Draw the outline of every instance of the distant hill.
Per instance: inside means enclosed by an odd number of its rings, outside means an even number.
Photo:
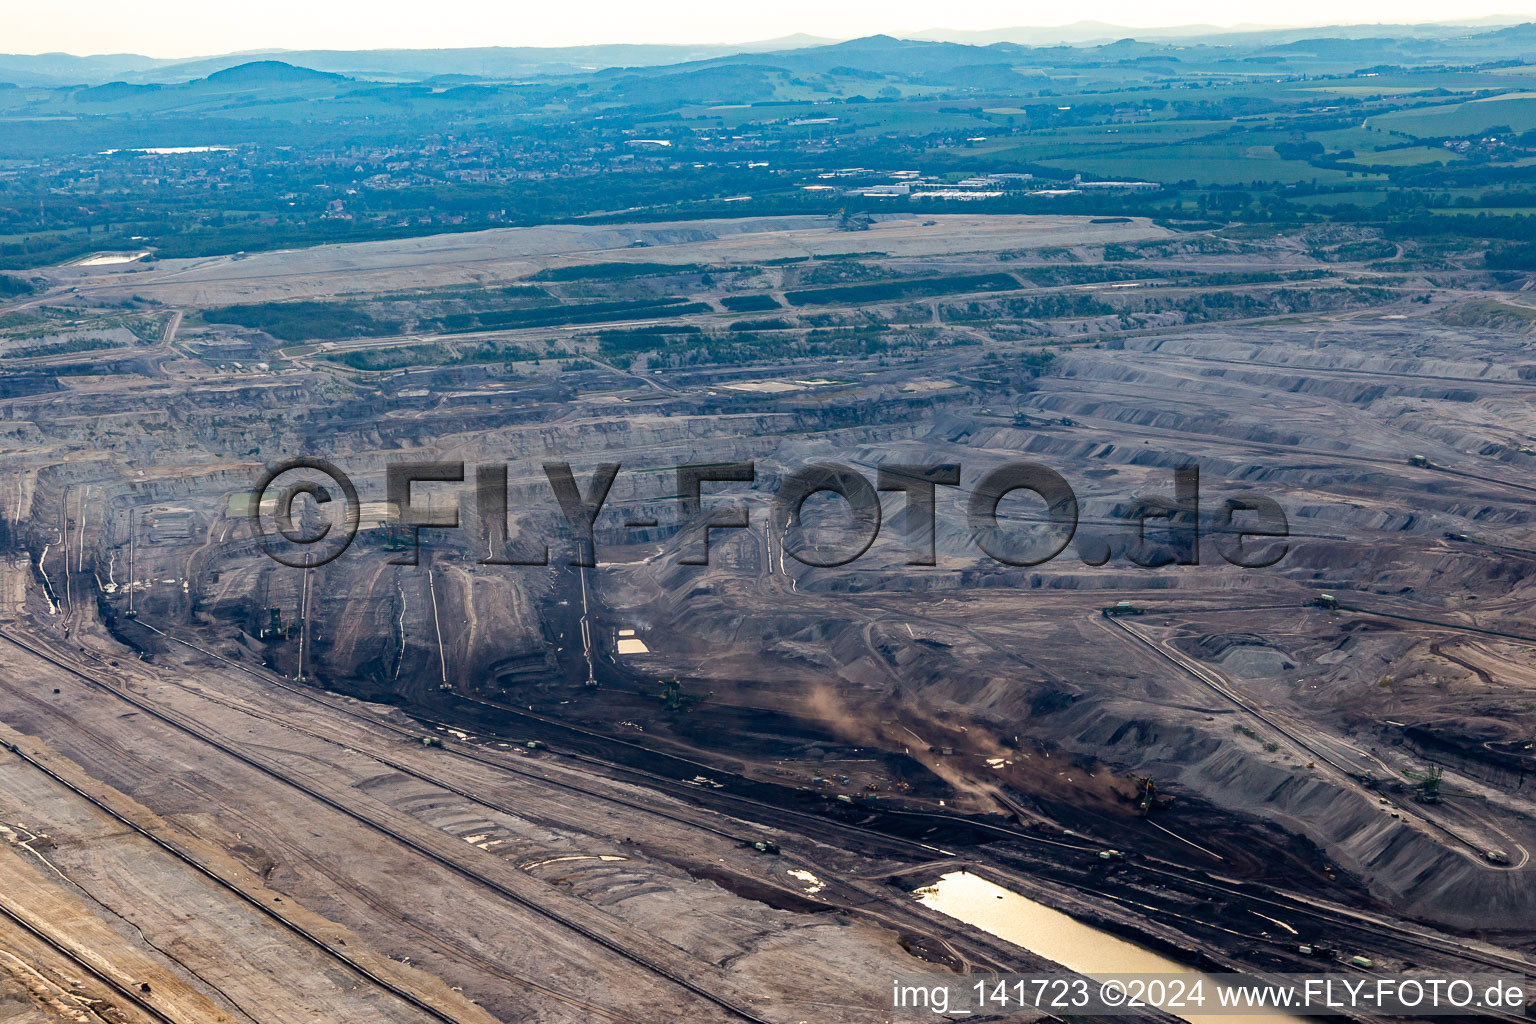
[[[87,88],[75,94],[75,101],[79,103],[116,103],[140,99],[147,93],[161,90],[161,85],[135,85],[122,82],[114,82],[103,85]]]
[[[688,71],[677,74],[643,76],[625,75],[613,83],[610,91],[628,103],[645,104],[682,101],[696,103],[758,102],[772,98],[774,91],[769,77],[775,68],[744,65],[728,65]]]
[[[233,86],[257,86],[286,83],[309,83],[328,80],[341,81],[346,80],[343,75],[311,69],[276,60],[264,60],[245,63],[210,74],[202,81],[210,85]]]
[[[841,42],[800,35],[748,44],[690,45],[617,44],[569,47],[267,51],[178,60],[162,60],[129,54],[80,57],[67,54],[0,55],[0,81],[26,86],[176,85],[201,80],[216,86],[321,83],[325,74],[378,83],[465,86],[560,77],[687,76],[704,68],[738,65],[800,74],[885,75],[925,83],[961,68],[960,82],[972,88],[1011,82],[1005,64],[1047,56],[1055,67],[1143,59],[1160,50],[1187,63],[1189,59],[1242,59],[1269,54],[1299,60],[1292,71],[1310,73],[1379,65],[1471,62],[1509,55],[1509,48],[1536,39],[1536,29],[1513,18],[1488,18],[1466,23],[1279,28],[1256,25],[1222,27],[1198,25],[1140,30],[1091,20],[1053,28],[1012,28],[973,32],[935,29],[907,39],[880,34]],[[679,78],[683,94],[713,93],[729,76]],[[747,73],[735,79],[754,96],[762,94],[761,78]]]
[[[597,81],[620,74],[656,78],[728,65],[777,70],[801,77],[870,78],[878,76],[917,84],[1007,90],[1022,84],[1016,68],[1044,64],[1065,71],[1173,60],[1185,67],[1203,66],[1213,70],[1247,62],[1303,74],[1336,74],[1382,67],[1453,66],[1510,58],[1513,46],[1525,46],[1527,39],[1536,40],[1536,25],[1516,25],[1497,29],[1437,26],[1432,33],[1423,26],[1358,26],[1301,32],[1297,30],[1236,32],[1208,39],[1185,40],[1120,38],[1107,43],[1036,47],[1014,42],[993,42],[986,45],[876,35],[828,45],[767,54],[742,54],[668,66],[604,71],[592,76]]]
[[[0,80],[27,86],[89,85],[102,84],[147,72],[169,62],[132,54],[99,55],[82,57],[63,53],[50,53],[38,55],[0,55]]]
[[[320,71],[376,80],[421,81],[451,75],[470,80],[501,80],[540,75],[588,73],[606,68],[676,64],[735,54],[782,51],[828,44],[836,41],[804,34],[751,43],[686,46],[623,44],[549,48],[527,47],[492,47],[437,49],[323,50],[271,50],[186,59],[158,59],[129,54],[82,57],[59,53],[36,55],[0,55],[0,80],[30,86],[95,85],[111,82],[173,84],[203,78],[252,62],[271,60]]]
[[[670,75],[686,70],[742,64],[758,67],[770,65],[785,71],[803,74],[827,74],[835,69],[838,75],[865,73],[886,75],[895,74],[914,80],[962,68],[1005,63],[1025,57],[1030,50],[1017,44],[999,43],[984,47],[955,43],[902,39],[884,35],[874,35],[844,42],[770,54],[737,55],[696,62],[688,65],[643,69],[625,69],[625,73],[649,75]],[[617,70],[609,70],[608,75],[618,74]]]
[[[910,34],[911,39],[982,45],[1004,42],[1035,46],[1071,45],[1106,42],[1125,38],[1148,39],[1218,36],[1243,32],[1281,30],[1283,26],[1242,25],[1230,27],[1203,25],[1151,28],[1137,28],[1096,21],[1086,20],[1066,25],[1046,27],[1017,27],[972,31],[936,28]]]
[[[1468,31],[1517,24],[1526,19],[1512,16],[1493,16],[1484,18],[1421,24],[1364,24],[1304,27],[1244,23],[1232,26],[1192,25],[1153,27],[1136,27],[1086,20],[1065,25],[1045,27],[1023,26],[976,31],[936,28],[908,34],[911,39],[984,45],[1005,42],[1034,46],[1077,45],[1102,43],[1129,38],[1139,40],[1196,40],[1226,37],[1242,37],[1250,42],[1266,38],[1276,42],[1321,36],[1350,38],[1365,36],[1435,38],[1462,35]]]

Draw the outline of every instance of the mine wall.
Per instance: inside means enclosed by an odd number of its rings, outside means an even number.
[[[1473,931],[1520,929],[1536,914],[1536,890],[1523,872],[1489,871],[1477,853],[1451,842],[1429,838],[1421,828],[1383,814],[1375,798],[1272,762],[1240,748],[1239,740],[1212,735],[1198,726],[1157,722],[1158,710],[1142,704],[1137,710],[1154,718],[1129,718],[1110,700],[1091,695],[1054,716],[1056,739],[1066,748],[1142,774],[1173,780],[1233,813],[1249,815],[1259,811],[1316,842],[1383,899],[1404,906],[1413,917],[1442,926]]]

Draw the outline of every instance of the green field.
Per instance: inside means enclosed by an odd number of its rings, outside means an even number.
[[[1200,184],[1232,185],[1263,181],[1285,184],[1298,182],[1341,183],[1351,179],[1360,180],[1366,176],[1330,168],[1319,168],[1299,160],[1283,160],[1268,145],[1202,144],[1198,143],[1151,148],[1136,153],[1100,156],[1084,155],[1073,159],[1073,166],[1093,175],[1109,179],[1143,179],[1163,182],[1192,180]],[[1057,160],[1053,165],[1062,166]]]
[[[1517,133],[1536,129],[1536,100],[1529,98],[1497,98],[1449,104],[1426,109],[1389,112],[1372,119],[1372,124],[1420,137],[1455,137],[1478,134],[1496,126],[1507,126]]]

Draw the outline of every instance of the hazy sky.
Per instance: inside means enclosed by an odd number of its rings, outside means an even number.
[[[623,42],[738,42],[802,33],[834,37],[919,31],[927,28],[984,29],[1024,25],[1047,26],[1088,19],[1142,27],[1199,23],[1321,24],[1418,21],[1503,14],[1536,16],[1536,0],[1466,0],[1453,4],[1438,0],[1095,0],[1052,5],[979,0],[950,5],[921,0],[775,0],[764,4],[737,0],[576,0],[572,2],[484,0],[252,0],[243,4],[215,0],[73,0],[61,4],[0,0],[0,52],[142,53],[162,57],[202,55],[261,48],[374,48],[378,47],[543,46]]]

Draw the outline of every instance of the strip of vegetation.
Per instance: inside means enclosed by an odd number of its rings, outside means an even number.
[[[748,320],[736,321],[730,325],[729,330],[733,332],[749,332],[782,330],[793,329],[796,325],[785,319],[774,318],[772,319]]]
[[[999,317],[1038,320],[1073,319],[1110,315],[1120,310],[1088,293],[1053,293],[1037,297],[1008,299],[1004,301],[971,302],[960,305],[946,305],[942,311],[943,319],[953,321],[970,321],[985,320]]]
[[[1254,292],[1211,291],[1190,295],[1171,296],[1141,292],[1117,294],[1113,304],[1089,293],[1063,293],[946,305],[940,312],[946,321],[959,322],[1015,318],[1029,320],[1085,319],[1103,316],[1179,312],[1190,322],[1199,322],[1330,310],[1359,305],[1380,305],[1400,299],[1402,293],[1388,288],[1327,286],[1315,288],[1285,288]]]
[[[1008,274],[996,273],[912,279],[786,292],[786,297],[791,304],[799,306],[844,303],[862,303],[927,297],[946,294],[981,291],[1006,291],[1020,288],[1018,281]]]
[[[35,289],[31,281],[10,275],[0,274],[0,296],[11,297],[31,294]]]
[[[1379,305],[1402,298],[1401,293],[1389,289],[1369,287],[1323,287],[1311,289],[1295,289],[1283,288],[1264,293],[1208,292],[1167,303],[1155,303],[1152,308],[1174,309],[1185,313],[1192,321],[1229,319],[1303,312],[1326,311],[1354,305]]]
[[[673,316],[712,311],[706,303],[689,302],[677,296],[653,300],[600,302],[560,306],[447,315],[422,324],[448,334],[488,330],[570,325],[661,316]]]
[[[881,325],[847,330],[816,330],[803,335],[741,336],[658,330],[653,333],[621,332],[626,337],[599,344],[616,365],[629,366],[640,352],[647,352],[649,365],[679,367],[706,365],[736,365],[820,357],[858,358],[879,355],[906,348],[923,347],[919,337],[890,337],[890,329]]]
[[[359,302],[306,301],[236,305],[206,309],[202,315],[204,320],[211,323],[233,324],[259,330],[281,340],[296,342],[332,338],[377,337],[400,333],[403,327],[402,321],[377,319],[365,311]]]
[[[378,302],[412,301],[445,302],[462,301],[474,304],[489,299],[525,299],[533,301],[554,298],[549,291],[536,285],[516,284],[491,288],[471,289],[454,286],[383,293],[376,298]]]
[[[56,343],[17,348],[3,354],[12,358],[28,358],[117,348],[121,346],[109,339],[98,337],[84,337],[70,339]]]
[[[750,312],[781,309],[780,305],[772,296],[764,294],[754,294],[752,295],[735,295],[722,297],[721,303],[727,310],[735,312]]]
[[[131,362],[126,360],[117,362],[103,362],[75,363],[43,366],[38,368],[40,373],[51,376],[61,377],[111,375],[133,372]]]
[[[546,282],[566,282],[584,280],[603,280],[622,279],[651,276],[699,274],[709,272],[710,268],[699,264],[668,264],[649,262],[609,262],[603,263],[559,266],[544,269],[530,276],[527,280]]]
[[[1161,277],[1164,272],[1144,267],[1127,267],[1110,264],[1063,265],[1028,267],[1020,271],[1035,286],[1045,287],[1078,284],[1091,284]]]
[[[806,267],[800,272],[798,284],[803,287],[827,285],[838,285],[876,280],[886,280],[902,277],[901,273],[886,266],[852,260],[823,258],[822,260]]]
[[[36,372],[8,373],[0,370],[0,399],[6,399],[59,391],[61,386],[53,375]]]
[[[1528,331],[1536,326],[1536,309],[1489,299],[1478,298],[1458,303],[1439,312],[1436,317],[1440,322],[1454,326],[1495,328],[1510,331]]]
[[[600,331],[598,335],[598,349],[606,356],[625,355],[643,351],[652,351],[672,343],[670,339],[702,334],[699,327],[691,325],[655,326],[628,329]]]
[[[499,362],[508,363],[538,359],[538,355],[518,346],[487,342],[463,347],[451,347],[427,344],[404,346],[382,349],[364,349],[324,355],[324,359],[356,370],[371,371],[383,371],[422,366],[456,366]]]
[[[1490,269],[1529,272],[1536,269],[1536,243],[1502,247],[1488,252],[1485,257],[1485,265]]]
[[[57,321],[75,318],[77,314],[73,311],[51,306],[40,306],[21,311],[14,311],[0,314],[0,329],[5,331],[20,330],[33,331]]]
[[[1280,272],[1217,272],[1209,273],[1182,271],[1173,272],[1168,275],[1183,287],[1225,287],[1245,285],[1315,280],[1327,277],[1330,272],[1320,269]]]

